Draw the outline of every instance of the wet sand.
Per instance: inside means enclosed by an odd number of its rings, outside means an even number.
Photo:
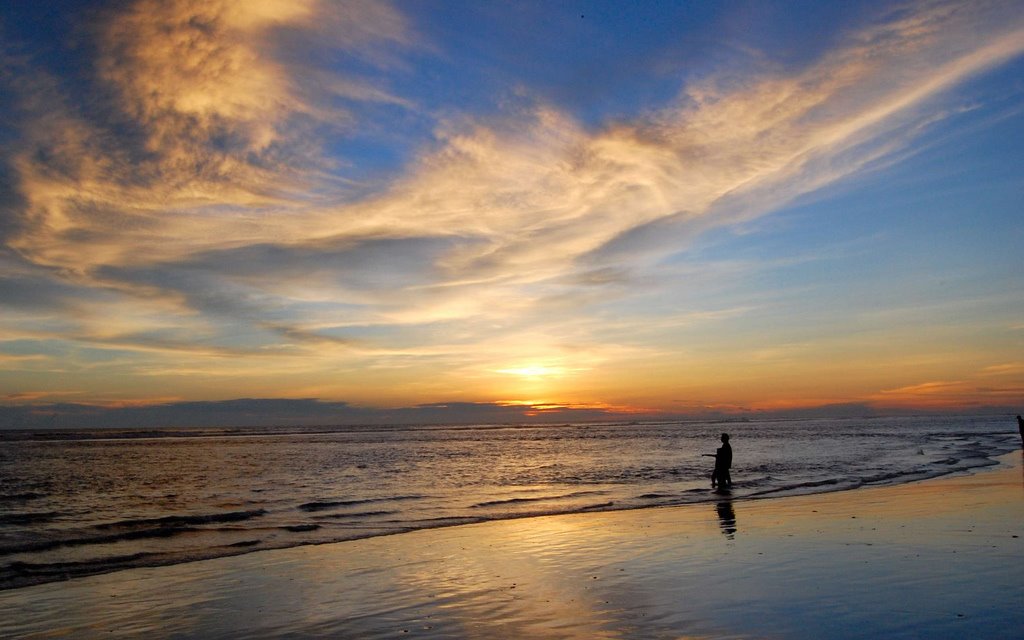
[[[964,638],[1020,638],[1024,624],[1024,468],[1018,451],[991,470],[893,487],[759,501],[730,501],[677,507],[532,518],[431,530],[343,543],[263,552],[178,565],[126,571],[0,592],[0,637],[112,637],[569,638]]]

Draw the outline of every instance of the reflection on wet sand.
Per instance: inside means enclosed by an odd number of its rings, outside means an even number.
[[[737,530],[736,523],[736,518],[731,499],[717,502],[715,506],[722,533],[730,540],[734,539]]]

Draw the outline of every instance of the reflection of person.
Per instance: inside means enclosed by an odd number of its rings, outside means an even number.
[[[720,527],[723,534],[728,539],[732,540],[737,529],[736,524],[736,517],[731,501],[727,500],[716,503],[716,510],[720,523]]]
[[[712,488],[718,487],[722,489],[727,489],[732,487],[730,470],[732,459],[732,451],[728,434],[724,433],[720,435],[723,446],[718,448],[715,454],[702,454],[705,456],[715,458],[715,466],[711,476],[711,482]]]
[[[1021,417],[1021,415],[1017,415],[1016,417],[1018,424],[1018,428],[1022,439],[1022,443],[1024,443],[1024,418]]]

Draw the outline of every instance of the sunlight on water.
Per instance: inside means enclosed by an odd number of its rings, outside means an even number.
[[[0,585],[7,588],[116,569],[238,554],[255,550],[354,539],[436,527],[547,514],[627,509],[716,500],[708,489],[709,459],[700,455],[715,449],[720,431],[729,430],[735,452],[733,500],[830,491],[919,479],[991,464],[991,457],[1011,450],[1018,441],[1004,419],[970,417],[708,423],[592,424],[587,425],[370,428],[349,427],[315,430],[179,430],[172,432],[7,433],[0,444]]]

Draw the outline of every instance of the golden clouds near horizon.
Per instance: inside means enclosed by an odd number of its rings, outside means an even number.
[[[496,370],[500,373],[527,378],[537,378],[559,377],[566,374],[566,369],[557,366],[553,366],[536,364],[527,365]]]

